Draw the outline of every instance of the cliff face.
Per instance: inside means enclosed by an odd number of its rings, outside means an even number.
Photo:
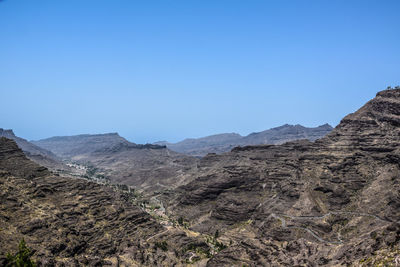
[[[210,261],[209,265],[218,265],[238,263],[247,264],[254,262],[259,265],[295,265],[299,264],[314,265],[333,264],[344,265],[366,260],[373,261],[390,246],[398,245],[400,240],[398,220],[400,212],[400,90],[386,90],[378,93],[376,97],[356,112],[345,117],[335,129],[325,137],[314,142],[304,141],[291,142],[281,145],[267,145],[240,147],[222,155],[208,155],[200,161],[199,170],[195,179],[172,194],[163,196],[169,203],[168,211],[172,214],[185,217],[191,224],[192,229],[211,234],[217,230],[222,234],[221,239],[233,244]]]
[[[234,133],[214,135],[196,139],[186,139],[180,142],[176,143],[159,142],[159,144],[163,144],[174,151],[194,156],[204,156],[209,153],[220,153],[227,152],[238,146],[268,144],[281,144],[290,141],[303,139],[307,139],[313,141],[323,137],[333,129],[330,125],[326,124],[313,128],[309,128],[299,125],[289,125],[287,124],[282,126],[263,131],[250,134],[246,136],[242,136]]]
[[[45,168],[40,166],[26,158],[14,141],[4,138],[0,138],[0,266],[3,266],[5,253],[14,251],[19,241],[24,238],[29,247],[33,249],[33,258],[37,261],[39,266],[152,266],[164,264],[168,265],[184,263],[190,255],[184,255],[181,249],[188,243],[196,242],[195,238],[186,236],[182,230],[165,228],[129,201],[130,196],[122,192],[118,192],[98,184],[79,179],[66,178],[54,175]],[[160,249],[159,242],[166,241],[165,249]]]

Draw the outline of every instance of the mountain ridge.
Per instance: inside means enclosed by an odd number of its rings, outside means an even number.
[[[5,137],[14,140],[17,144],[23,151],[27,157],[41,165],[54,170],[57,169],[68,169],[68,167],[62,163],[61,159],[52,152],[34,144],[22,138],[15,135],[12,129],[6,130],[0,127],[0,137]]]
[[[235,133],[227,133],[217,134],[199,138],[188,138],[176,143],[169,143],[165,141],[153,143],[165,145],[170,149],[177,152],[199,157],[204,156],[209,153],[221,153],[228,152],[235,147],[239,146],[269,144],[281,144],[289,141],[301,139],[308,139],[312,141],[322,137],[328,133],[333,129],[328,123],[315,127],[305,127],[299,124],[293,125],[286,124],[259,132],[254,132],[245,136]]]

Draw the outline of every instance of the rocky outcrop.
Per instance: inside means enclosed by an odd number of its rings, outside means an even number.
[[[193,230],[211,234],[218,230],[222,234],[221,239],[232,245],[212,259],[207,265],[216,266],[237,264],[258,265],[310,265],[345,265],[357,263],[372,262],[380,251],[399,245],[398,219],[400,215],[400,183],[400,90],[387,90],[378,93],[376,97],[356,112],[345,117],[333,131],[323,138],[312,142],[306,140],[290,142],[280,145],[264,145],[240,147],[221,155],[208,155],[200,161],[195,179],[172,193],[163,196],[169,202],[168,211],[175,216],[182,216],[190,223]]]
[[[328,123],[314,128],[309,128],[299,125],[293,125],[285,124],[285,125],[260,132],[252,133],[246,136],[242,136],[236,133],[220,134],[205,137],[196,139],[186,139],[177,143],[159,142],[155,144],[159,144],[165,145],[170,149],[177,152],[199,157],[204,156],[209,153],[221,153],[229,151],[235,147],[242,146],[268,144],[282,144],[286,142],[295,140],[306,139],[313,141],[324,136],[333,129]]]

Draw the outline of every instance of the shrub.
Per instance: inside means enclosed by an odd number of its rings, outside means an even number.
[[[156,242],[155,245],[156,248],[160,248],[161,250],[166,251],[168,250],[168,245],[166,241],[161,241],[163,242]]]
[[[219,230],[216,230],[214,237],[216,239],[220,238],[219,237]]]
[[[19,244],[18,248],[18,252],[14,255],[10,253],[7,254],[6,258],[6,262],[5,266],[8,267],[35,267],[36,265],[34,261],[30,259],[30,258],[32,254],[31,250],[27,247],[25,242],[23,238]]]

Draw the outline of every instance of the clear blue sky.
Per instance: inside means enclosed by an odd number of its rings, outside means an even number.
[[[344,115],[354,111],[387,86],[400,84],[400,1],[351,1],[289,1],[283,0],[269,1],[203,0],[199,1],[67,0],[2,0],[0,6],[0,128],[13,128],[16,134],[27,139],[38,139],[56,135],[116,132],[134,142],[141,143],[162,140],[177,141],[187,137],[198,137],[221,132],[237,132],[243,135],[288,123],[315,126],[330,122],[334,127]]]

